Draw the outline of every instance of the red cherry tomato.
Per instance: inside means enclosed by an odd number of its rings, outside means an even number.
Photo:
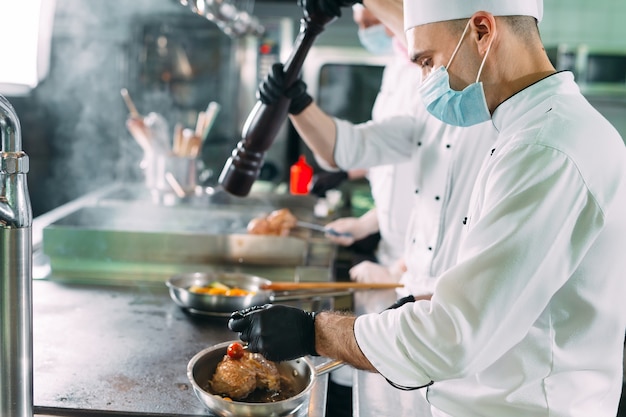
[[[243,346],[239,343],[235,342],[230,344],[227,348],[227,355],[232,359],[239,359],[243,357],[244,355],[244,350]]]

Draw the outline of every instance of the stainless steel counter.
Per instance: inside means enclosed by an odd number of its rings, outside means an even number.
[[[331,280],[335,247],[308,232],[291,237],[306,241],[303,259],[288,265],[247,263],[245,257],[232,264],[215,264],[213,259],[201,259],[193,262],[177,258],[162,263],[161,252],[155,250],[129,260],[125,252],[139,253],[137,249],[146,249],[138,238],[161,239],[162,247],[178,249],[181,237],[191,236],[189,227],[198,239],[211,239],[212,228],[197,230],[200,223],[212,226],[212,219],[228,219],[235,212],[244,220],[253,213],[280,207],[288,207],[302,213],[312,213],[311,200],[285,195],[260,195],[236,201],[224,194],[201,196],[172,207],[152,206],[140,188],[116,184],[60,207],[35,219],[33,227],[34,266],[33,304],[34,384],[35,414],[51,416],[177,416],[214,415],[197,399],[187,378],[187,364],[194,355],[206,347],[237,338],[228,330],[225,319],[191,315],[177,307],[169,296],[165,281],[172,273],[224,269],[255,274],[274,280]],[[308,409],[301,409],[296,416],[321,417],[325,414],[327,375],[316,378]],[[331,308],[333,299],[290,301],[289,304],[308,309]],[[64,227],[61,237],[49,236],[47,252],[45,234],[55,227]],[[149,222],[142,218],[149,213],[167,211],[169,215]],[[73,216],[87,211],[99,214],[76,222]],[[92,249],[103,247],[110,252],[84,254],[84,245]],[[115,226],[99,224],[104,220],[115,220]],[[213,250],[209,245],[195,249]],[[325,358],[314,358],[314,362],[324,362]],[[58,243],[61,238],[67,240],[67,244]],[[88,233],[84,239],[79,232]]]
[[[236,339],[236,335],[227,329],[225,320],[190,315],[176,306],[169,297],[166,286],[153,283],[139,283],[135,286],[108,286],[69,284],[44,280],[36,280],[33,287],[34,323],[34,405],[36,414],[73,416],[104,415],[179,416],[212,415],[195,396],[186,375],[187,364],[194,354],[206,347],[224,341]],[[296,416],[324,416],[327,376],[317,378],[308,410],[301,410]]]

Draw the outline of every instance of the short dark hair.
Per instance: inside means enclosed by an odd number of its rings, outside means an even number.
[[[510,27],[513,33],[517,36],[527,41],[535,40],[539,36],[539,32],[536,18],[529,16],[516,15],[514,16],[498,16],[506,25]],[[460,36],[465,28],[469,19],[464,18],[462,19],[457,19],[448,21],[448,25],[451,32],[456,35]]]
[[[539,31],[537,21],[537,19],[531,16],[502,16],[501,18],[511,29],[514,34],[520,38],[529,42],[535,40],[539,37]]]

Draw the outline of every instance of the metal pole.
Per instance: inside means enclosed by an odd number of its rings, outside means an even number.
[[[2,149],[0,156],[0,417],[33,417],[33,411],[32,282],[32,212],[26,177],[29,167],[28,156],[22,151],[21,132],[19,120],[15,111],[7,99],[0,95],[0,130]]]

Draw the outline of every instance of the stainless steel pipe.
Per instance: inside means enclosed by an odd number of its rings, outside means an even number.
[[[26,175],[29,169],[28,156],[22,151],[21,128],[16,112],[5,97],[0,96],[0,131],[2,148],[0,155],[0,417],[31,417],[33,413],[33,370],[32,321],[32,209],[28,192]]]

